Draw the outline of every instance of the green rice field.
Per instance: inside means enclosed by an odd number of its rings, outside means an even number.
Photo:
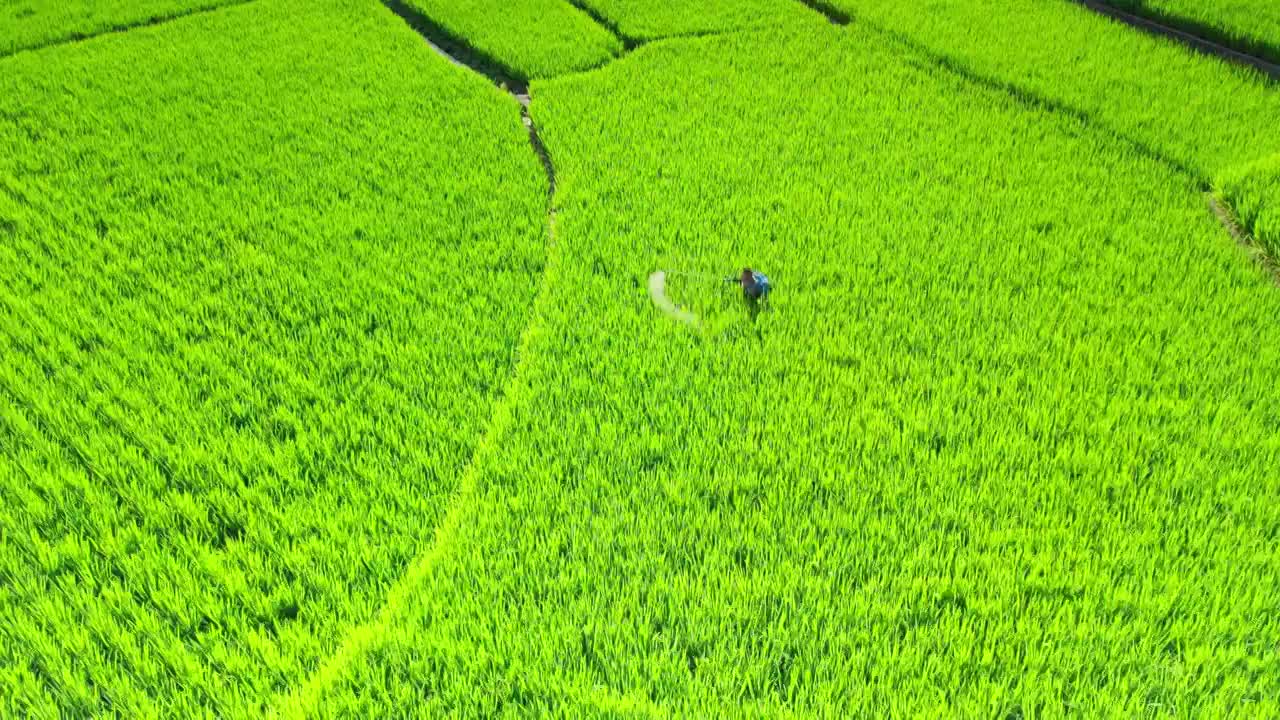
[[[247,0],[218,3],[20,1],[0,13],[0,718],[837,718],[1280,717],[1280,85],[1262,73],[1117,22],[1068,0],[938,0],[927,7],[884,0],[511,0]],[[726,280],[748,266],[769,274],[773,292],[757,305]]]
[[[1214,41],[1258,55],[1272,62],[1280,63],[1280,6],[1268,0],[1219,0],[1209,3],[1192,0],[1104,0],[1110,5]]]
[[[514,3],[498,0],[405,0],[402,7],[430,26],[430,31],[451,46],[466,49],[484,58],[487,66],[505,69],[512,77],[526,81],[532,77],[541,78],[597,67],[620,55],[623,49],[623,42],[607,29],[593,21],[591,17],[563,0],[524,0]]]
[[[237,4],[246,0],[58,0],[7,0],[0,7],[0,56],[21,50],[37,48],[51,44],[90,38],[102,34],[166,20],[201,11]]]

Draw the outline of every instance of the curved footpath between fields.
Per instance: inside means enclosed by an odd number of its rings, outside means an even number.
[[[291,692],[278,699],[267,715],[272,718],[307,718],[315,715],[327,691],[340,681],[347,669],[375,647],[378,640],[392,630],[395,622],[402,618],[414,594],[427,579],[435,565],[456,541],[457,535],[468,519],[480,486],[478,478],[486,458],[497,451],[499,442],[509,428],[522,395],[523,381],[530,358],[533,339],[540,330],[559,265],[559,249],[556,237],[555,214],[552,208],[548,215],[547,259],[529,320],[521,333],[514,357],[514,366],[504,385],[480,440],[462,474],[461,480],[429,545],[411,561],[405,571],[391,586],[381,605],[371,618],[349,630],[333,653],[322,660],[316,670]]]
[[[450,547],[463,524],[479,488],[478,476],[484,459],[493,453],[510,425],[521,394],[523,378],[530,360],[532,343],[541,325],[559,264],[554,198],[556,190],[555,169],[528,110],[530,99],[526,82],[501,72],[484,57],[450,51],[456,47],[448,38],[434,34],[435,26],[398,0],[383,0],[384,5],[418,32],[429,47],[455,65],[466,68],[500,85],[519,103],[521,122],[527,130],[531,147],[541,162],[548,181],[546,261],[528,321],[521,333],[514,353],[512,370],[501,390],[478,444],[464,470],[455,492],[429,546],[414,558],[404,572],[390,587],[380,607],[372,617],[350,629],[337,647],[302,684],[280,697],[269,712],[269,717],[303,718],[312,716],[328,690],[341,679],[347,668],[370,650],[401,616],[414,592],[426,579],[438,560]],[[628,701],[609,697],[610,702]]]

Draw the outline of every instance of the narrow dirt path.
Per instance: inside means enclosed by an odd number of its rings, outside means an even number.
[[[1275,79],[1280,79],[1280,65],[1254,55],[1227,46],[1220,43],[1147,17],[1140,16],[1115,7],[1099,0],[1071,0],[1083,7],[1145,32],[1175,40],[1199,52],[1253,68]]]

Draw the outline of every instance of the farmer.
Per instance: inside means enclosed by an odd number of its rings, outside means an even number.
[[[731,282],[741,285],[745,300],[754,305],[757,301],[767,300],[768,295],[771,290],[771,286],[767,276],[748,267],[743,269],[739,277],[730,279]]]

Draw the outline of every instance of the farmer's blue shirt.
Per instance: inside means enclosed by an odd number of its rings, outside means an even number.
[[[770,292],[771,288],[770,282],[766,275],[762,273],[753,271],[752,273],[758,296],[765,296]]]

